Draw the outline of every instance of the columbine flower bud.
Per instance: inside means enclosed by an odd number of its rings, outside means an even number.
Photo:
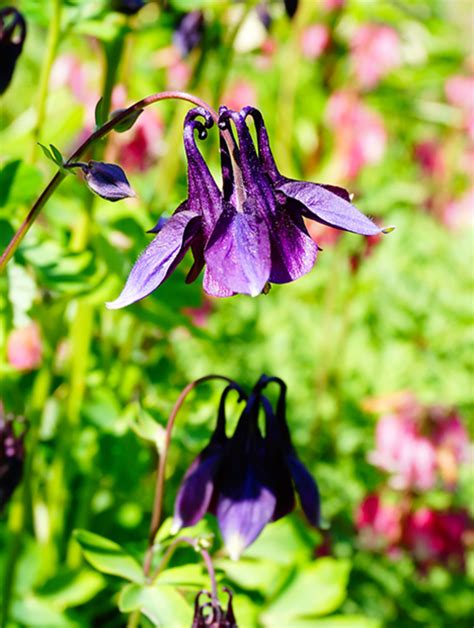
[[[24,449],[23,440],[25,431],[19,436],[15,435],[13,418],[10,416],[5,417],[0,405],[0,513],[10,499],[14,491],[20,482],[22,477],[24,456]]]
[[[114,202],[129,197],[137,196],[131,187],[123,170],[118,165],[101,162],[91,161],[87,164],[81,164],[88,187],[96,194],[105,199]]]
[[[21,53],[26,36],[26,23],[21,13],[11,6],[0,10],[0,94],[4,93],[11,81],[17,60]]]
[[[223,590],[228,594],[228,603],[226,611],[223,609],[217,600],[213,599],[211,595],[208,591],[202,590],[198,593],[195,599],[195,611],[191,628],[238,628],[232,606],[232,599],[233,595],[230,589],[224,586]],[[201,602],[202,596],[206,596],[209,600],[205,602]]]

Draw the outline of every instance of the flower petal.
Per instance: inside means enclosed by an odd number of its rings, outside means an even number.
[[[207,511],[213,494],[215,477],[222,459],[221,453],[218,448],[215,454],[206,456],[203,452],[192,464],[185,476],[176,498],[173,525],[173,531],[178,531],[181,527],[185,527],[193,525],[199,521]]]
[[[182,258],[189,247],[193,238],[199,230],[200,216],[194,212],[186,210],[174,214],[158,233],[138,259],[131,271],[124,288],[119,297],[114,301],[106,304],[109,309],[117,309],[133,303],[145,297],[155,290],[169,275]]]
[[[256,539],[263,529],[272,519],[276,503],[276,497],[262,480],[257,461],[253,461],[247,459],[246,464],[230,465],[224,472],[229,474],[222,483],[216,511],[220,529],[231,559],[238,559],[244,549]]]
[[[219,297],[227,297],[235,295],[235,293],[224,286],[216,279],[213,272],[211,268],[207,267],[205,269],[203,281],[203,288],[206,294],[210,296]]]
[[[305,207],[304,215],[321,223],[343,230],[349,231],[363,235],[375,235],[381,233],[382,229],[360,212],[339,193],[334,193],[325,187],[318,184],[290,180],[276,186],[276,189],[282,192],[288,197],[297,201]]]
[[[298,494],[300,499],[302,508],[309,523],[316,527],[320,526],[320,498],[317,484],[312,476],[294,453],[287,456],[287,463],[289,468]]]
[[[83,166],[86,182],[89,188],[99,196],[107,200],[114,202],[129,197],[134,197],[135,193],[131,187],[124,171],[118,165],[107,163],[94,161],[90,161],[87,166]]]
[[[264,221],[258,215],[249,212],[241,213],[235,211],[231,206],[227,205],[217,223],[205,251],[205,260],[215,280],[221,285],[234,292],[256,296],[261,293],[270,276],[271,260],[270,242],[268,228]]]
[[[306,232],[303,220],[299,217],[301,225],[297,225],[288,212],[279,211],[272,217],[271,236],[271,265],[270,282],[279,284],[291,282],[308,273],[312,268],[316,260],[318,247]]]

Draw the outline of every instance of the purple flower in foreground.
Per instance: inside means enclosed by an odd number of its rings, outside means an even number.
[[[223,589],[228,595],[228,600],[227,609],[224,610],[208,591],[202,590],[198,593],[195,599],[195,607],[193,621],[191,628],[238,628],[232,605],[232,599],[233,595],[230,589],[223,587]],[[203,595],[209,598],[207,602],[200,602]]]
[[[18,57],[21,53],[26,36],[26,23],[21,13],[11,6],[0,10],[0,94],[4,93],[11,81]]]
[[[0,406],[0,513],[10,499],[14,491],[22,479],[24,455],[24,449],[23,440],[25,432],[18,436],[14,432],[14,423],[11,417],[5,417]]]
[[[308,273],[314,264],[318,248],[307,232],[303,218],[309,218],[332,227],[365,235],[374,235],[389,230],[382,230],[352,205],[347,191],[339,187],[293,180],[280,174],[274,162],[262,116],[258,110],[249,106],[238,112],[220,107],[222,191],[221,193],[195,143],[194,130],[203,138],[213,123],[209,113],[200,107],[188,112],[184,125],[184,142],[188,165],[188,198],[178,208],[163,228],[157,234],[133,267],[122,293],[114,302],[107,304],[109,308],[116,309],[138,301],[151,293],[172,273],[190,247],[196,260],[187,277],[187,282],[195,281],[205,264],[203,284],[205,292],[212,296],[224,297],[239,293],[255,296],[265,290],[269,283],[288,283]],[[258,155],[246,122],[248,116],[254,117],[258,141]],[[224,134],[235,143],[231,151],[224,139]],[[238,137],[237,145],[230,125],[233,121]],[[196,120],[197,115],[204,117],[204,124]]]
[[[284,516],[294,509],[294,488],[298,493],[308,521],[315,526],[319,526],[319,494],[314,480],[299,460],[292,444],[285,416],[286,386],[281,380],[263,376],[256,385],[247,401],[232,437],[226,437],[225,400],[232,386],[226,388],[221,398],[216,428],[209,443],[192,464],[185,476],[176,498],[173,529],[176,533],[181,527],[194,525],[208,512],[216,515],[225,544],[231,558],[237,559],[246,547],[255,540],[267,524]],[[275,413],[267,398],[261,394],[261,389],[274,380],[281,385],[281,392]],[[258,421],[260,408],[265,412],[265,437],[261,432]]]
[[[84,173],[86,182],[89,188],[100,197],[113,202],[129,197],[134,197],[135,193],[131,187],[123,170],[118,165],[101,162],[91,161],[87,164],[82,164],[81,167]]]

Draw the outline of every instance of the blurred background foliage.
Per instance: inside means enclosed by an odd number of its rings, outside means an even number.
[[[190,258],[149,298],[122,311],[106,311],[104,302],[117,296],[132,264],[150,238],[144,233],[187,196],[181,133],[186,104],[166,101],[146,110],[128,134],[112,134],[93,153],[124,167],[138,197],[111,204],[92,195],[78,177],[69,176],[47,205],[0,280],[0,379],[4,411],[27,418],[24,479],[0,517],[2,592],[6,626],[125,626],[127,612],[145,607],[140,625],[190,626],[192,597],[208,582],[193,549],[178,550],[163,577],[162,588],[151,591],[137,582],[136,571],[145,549],[152,506],[156,463],[166,418],[181,389],[191,380],[210,373],[226,374],[249,388],[262,373],[277,375],[288,383],[288,418],[300,456],[319,482],[326,532],[309,531],[298,511],[268,527],[238,563],[227,560],[217,533],[212,549],[221,582],[235,590],[235,611],[241,627],[343,628],[472,626],[474,610],[468,584],[474,577],[473,538],[467,524],[438,527],[443,514],[464,521],[473,508],[473,470],[467,431],[473,408],[472,361],[474,65],[471,3],[467,0],[302,0],[292,20],[286,15],[284,3],[199,0],[150,1],[134,16],[126,17],[105,0],[23,0],[13,3],[25,16],[30,30],[12,82],[1,102],[0,248],[4,248],[55,169],[36,145],[53,143],[67,156],[94,126],[94,107],[102,94],[114,110],[164,88],[185,89],[211,102],[237,109],[251,103],[263,111],[279,168],[288,176],[343,185],[355,194],[356,207],[397,231],[379,240],[308,227],[322,249],[314,271],[292,285],[274,286],[268,296],[213,299],[203,296],[200,283],[184,284]],[[215,421],[220,386],[214,383],[192,393],[178,420],[171,448],[165,498],[166,516],[171,515],[176,491],[187,467],[206,443]],[[394,471],[369,456],[380,444],[381,417],[395,416],[400,427],[393,444],[411,455],[402,485],[391,482]],[[194,47],[183,44],[182,21],[188,11],[202,11]],[[424,483],[413,478],[423,465],[422,442],[436,458],[437,475]],[[199,145],[218,179],[217,132]],[[435,437],[440,414],[457,428],[455,443]],[[419,512],[428,515],[408,540],[404,529]],[[190,534],[217,532],[211,516]],[[378,500],[378,510],[364,509],[370,498]],[[415,429],[404,424],[415,413]],[[175,585],[185,596],[174,599]]]

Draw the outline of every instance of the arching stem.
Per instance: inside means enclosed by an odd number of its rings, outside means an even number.
[[[176,417],[186,398],[189,393],[200,384],[213,379],[219,379],[229,383],[233,383],[230,378],[220,375],[212,374],[200,378],[192,382],[185,387],[180,394],[169,416],[166,428],[164,444],[159,459],[152,517],[150,527],[148,546],[145,556],[143,568],[146,576],[148,576],[151,568],[154,541],[160,525],[163,501],[165,475],[167,458],[173,429]]]
[[[48,200],[66,176],[65,168],[80,160],[81,156],[96,142],[104,137],[117,126],[131,115],[138,112],[155,103],[164,100],[177,99],[186,101],[209,111],[215,123],[218,123],[218,114],[210,105],[201,99],[185,92],[175,91],[165,91],[148,96],[137,102],[113,117],[102,126],[95,130],[76,150],[66,161],[63,168],[56,173],[41,194],[14,235],[0,258],[0,272],[4,269],[42,209]],[[228,132],[223,131],[222,135],[229,146],[229,150],[232,151],[234,144],[232,137]]]

